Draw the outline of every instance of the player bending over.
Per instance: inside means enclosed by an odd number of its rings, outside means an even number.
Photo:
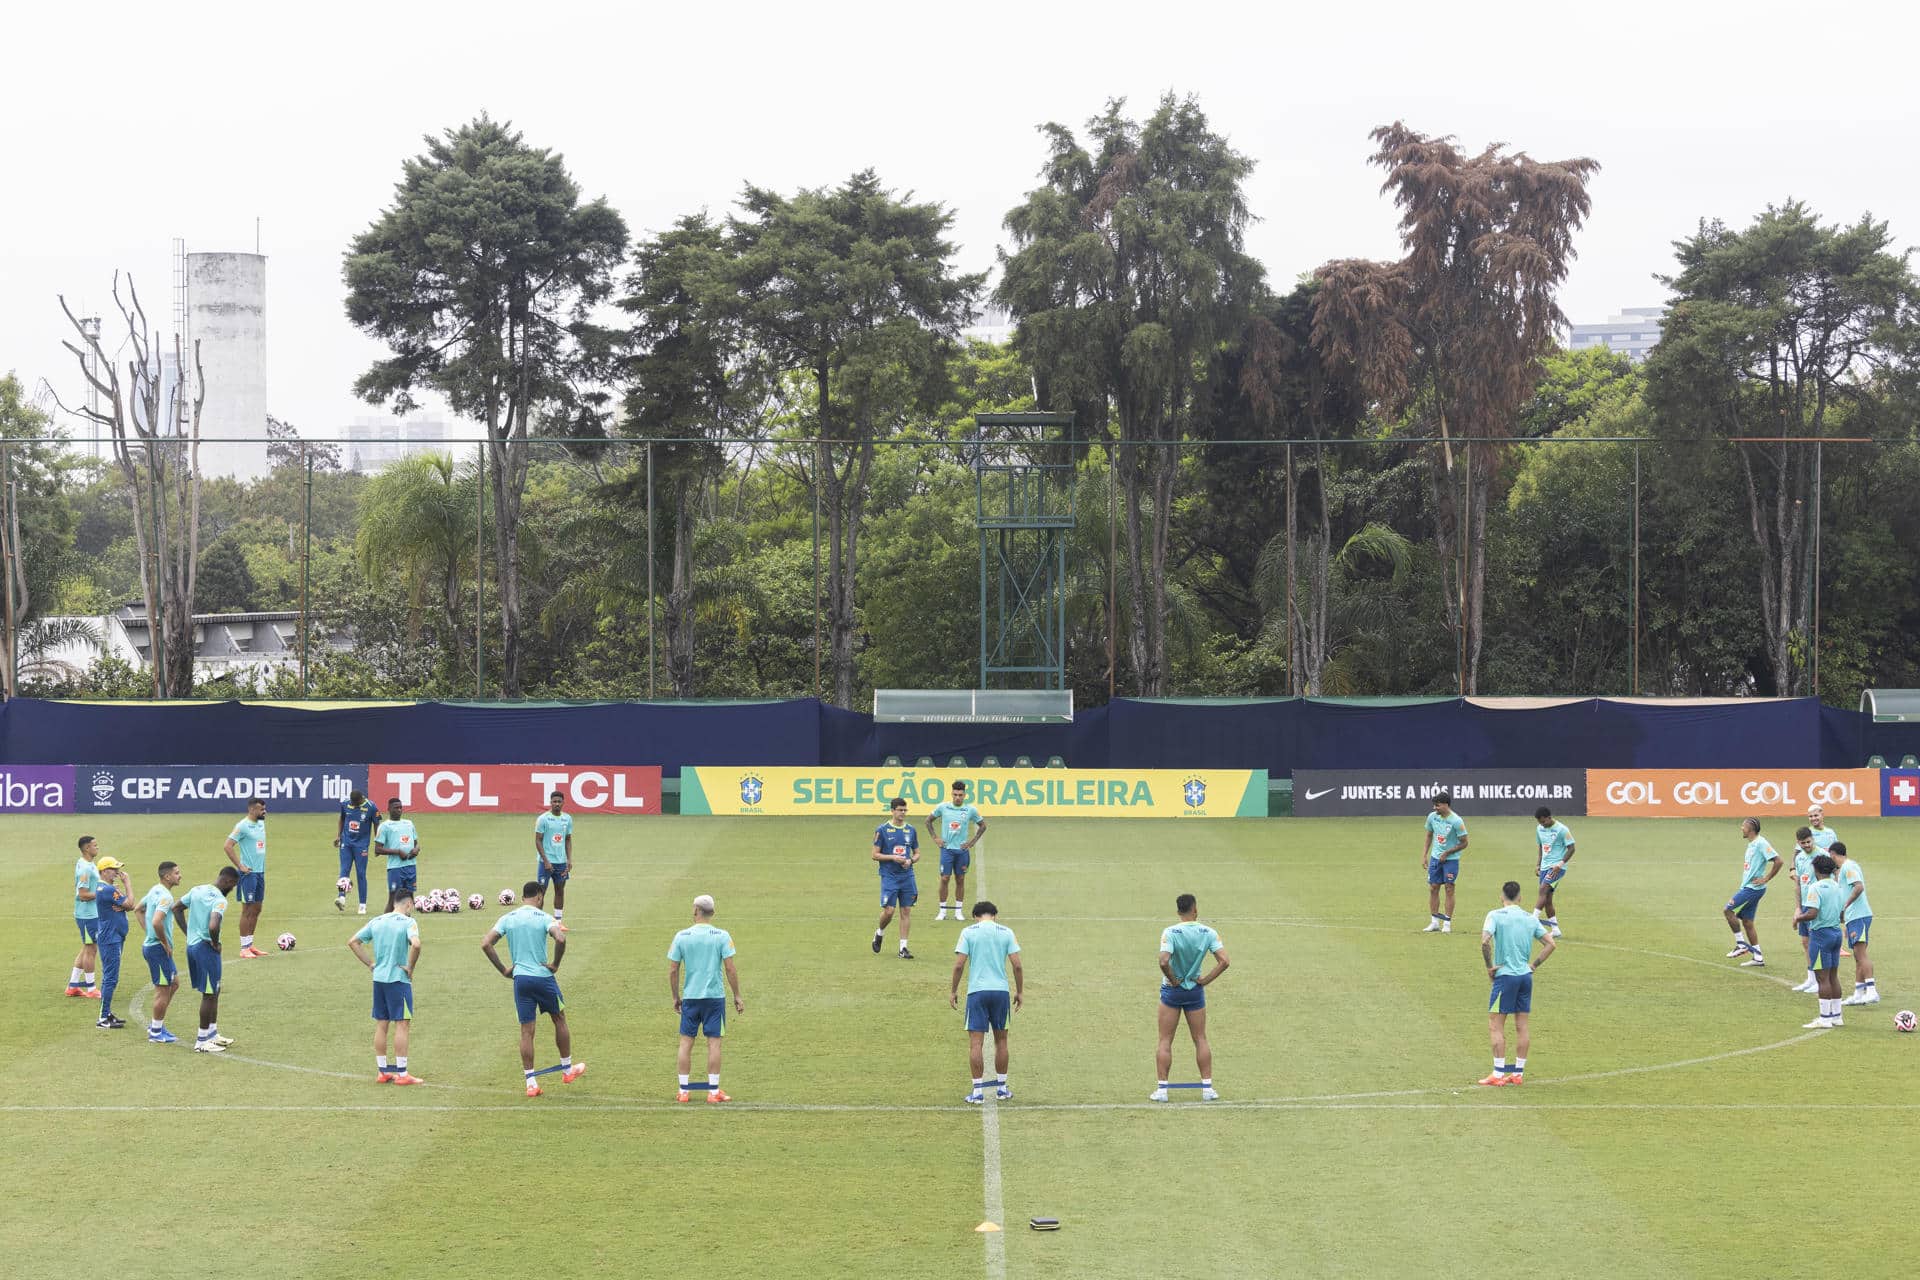
[[[1803,1025],[1808,1030],[1843,1026],[1838,974],[1842,928],[1844,895],[1834,876],[1836,864],[1829,854],[1819,854],[1813,861],[1814,880],[1801,893],[1802,908],[1796,913],[1795,922],[1809,925],[1809,962],[1818,980],[1819,1013],[1814,1020]]]
[[[1557,946],[1547,929],[1518,905],[1521,888],[1517,881],[1508,881],[1502,886],[1503,904],[1486,915],[1480,947],[1491,987],[1488,1006],[1490,1038],[1495,1070],[1477,1083],[1484,1086],[1510,1086],[1523,1084],[1526,1061],[1530,1047],[1529,1019],[1533,989],[1533,975]],[[1509,1014],[1514,1020],[1517,1053],[1510,1067],[1506,1057],[1505,1021]],[[1538,957],[1531,955],[1535,940],[1542,944]]]
[[[908,801],[897,795],[890,802],[890,819],[876,830],[871,855],[879,870],[881,914],[872,941],[871,950],[877,955],[883,947],[885,930],[897,907],[899,915],[898,955],[903,959],[914,959],[909,947],[911,909],[917,901],[917,885],[913,868],[918,859],[918,831],[907,821]]]
[[[1741,967],[1763,967],[1765,962],[1757,939],[1756,916],[1759,902],[1764,897],[1768,884],[1781,869],[1781,860],[1768,841],[1761,836],[1761,823],[1756,818],[1746,818],[1741,825],[1742,835],[1748,842],[1745,850],[1741,885],[1723,909],[1724,917],[1734,935],[1734,946],[1727,954],[1727,958],[1746,956]],[[1741,936],[1743,924],[1745,937]]]
[[[1842,1004],[1865,1005],[1880,1003],[1880,996],[1875,983],[1873,966],[1867,954],[1872,915],[1866,895],[1864,874],[1857,861],[1851,859],[1843,842],[1835,840],[1827,848],[1828,855],[1835,860],[1839,880],[1844,894],[1843,915],[1844,944],[1854,960],[1856,975],[1852,994],[1843,1000]]]
[[[240,883],[241,873],[236,865],[222,866],[213,883],[195,886],[173,906],[174,917],[186,931],[190,983],[201,995],[198,1031],[194,1048],[196,1052],[222,1053],[234,1041],[218,1033],[218,1006],[222,980],[221,934],[227,898]]]
[[[1024,979],[1019,946],[1012,931],[997,921],[997,906],[983,899],[973,906],[974,923],[963,929],[957,941],[950,988],[950,1008],[958,1008],[959,985],[964,972],[968,979],[965,1027],[969,1034],[969,1063],[973,1086],[965,1101],[977,1105],[985,1102],[984,1037],[990,1029],[995,1043],[995,1096],[1002,1101],[1012,1098],[1007,1076],[1009,1053],[1007,1026],[1010,1012],[1019,1010],[1023,1004]],[[1010,961],[1014,980],[1010,995],[1006,969]]]
[[[564,793],[557,789],[550,793],[549,808],[537,817],[534,827],[534,839],[537,857],[536,878],[542,885],[552,883],[556,907],[554,914],[556,920],[563,919],[566,886],[573,868],[573,817],[563,812]]]
[[[727,999],[721,976],[731,990],[736,1014],[745,1010],[733,957],[737,954],[729,933],[710,924],[716,908],[713,897],[703,894],[693,900],[693,924],[675,934],[667,953],[669,990],[679,1022],[677,1103],[689,1102],[691,1058],[695,1035],[706,1036],[707,1077],[706,1102],[714,1105],[732,1100],[719,1086]]]
[[[1563,822],[1554,820],[1550,809],[1544,806],[1536,810],[1536,838],[1540,854],[1537,870],[1539,889],[1534,917],[1544,920],[1552,937],[1557,939],[1561,936],[1555,903],[1555,893],[1568,868],[1575,853],[1575,840],[1573,834]]]
[[[374,1020],[373,1046],[376,1058],[376,1082],[405,1086],[424,1083],[410,1073],[408,1060],[413,1001],[411,978],[416,970],[422,947],[417,922],[412,918],[413,894],[404,888],[395,895],[394,910],[369,920],[348,942],[349,950],[371,970],[373,981],[372,1016]],[[391,1025],[395,1060],[390,1071],[387,1056]]]
[[[540,1012],[550,1015],[564,1083],[571,1083],[584,1073],[587,1064],[572,1062],[570,1032],[556,975],[566,949],[566,928],[544,911],[545,887],[532,880],[522,886],[523,905],[502,916],[482,941],[481,949],[498,972],[512,982],[520,1026],[519,1047],[527,1097],[542,1096],[534,1066],[535,1023]],[[494,946],[504,937],[509,945],[511,968],[501,963]],[[546,960],[546,943],[551,936],[555,945],[552,962]]]
[[[1468,843],[1467,829],[1463,819],[1452,810],[1452,793],[1442,790],[1432,798],[1433,811],[1425,821],[1425,839],[1420,862],[1426,871],[1429,888],[1430,922],[1421,932],[1450,933],[1460,855]],[[1440,911],[1442,886],[1444,889],[1446,912]]]
[[[1229,967],[1230,960],[1215,930],[1197,921],[1197,900],[1193,894],[1183,893],[1176,898],[1177,923],[1162,930],[1158,960],[1163,979],[1159,998],[1156,1061],[1157,1085],[1149,1100],[1167,1102],[1174,1039],[1183,1013],[1194,1047],[1203,1100],[1215,1100],[1218,1096],[1212,1081],[1212,1052],[1207,1033],[1206,988]],[[1208,954],[1214,957],[1214,967],[1202,977],[1201,967]]]

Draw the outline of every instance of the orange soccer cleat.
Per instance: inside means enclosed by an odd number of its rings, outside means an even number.
[[[732,1101],[731,1096],[716,1087],[708,1091],[706,1100],[708,1104],[717,1104]]]
[[[677,1092],[675,1100],[678,1103],[686,1103],[690,1101],[690,1093],[687,1089],[682,1089]]]
[[[83,990],[82,994],[84,998],[96,1000],[102,999],[102,995],[101,990],[97,987],[91,987]]]
[[[579,1078],[586,1071],[586,1063],[575,1063],[564,1071],[561,1076],[562,1083],[570,1083]]]
[[[376,1075],[376,1083],[381,1084],[386,1084],[393,1083],[396,1078],[396,1073],[382,1070]]]
[[[1497,1072],[1480,1079],[1477,1083],[1482,1086],[1497,1087],[1504,1086],[1510,1083],[1511,1078],[1507,1073]]]
[[[526,1085],[526,1097],[535,1097],[542,1096],[543,1092],[537,1083],[533,1081],[528,1081]]]
[[[391,1083],[397,1086],[419,1085],[426,1083],[420,1078],[404,1072],[392,1077]]]

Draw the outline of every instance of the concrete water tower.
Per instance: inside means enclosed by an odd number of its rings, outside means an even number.
[[[256,444],[202,443],[199,454],[201,471],[206,476],[258,477],[270,470],[263,439],[267,424],[265,294],[265,256],[255,253],[198,253],[185,256],[185,284],[189,341],[197,341],[206,389],[201,424],[202,442],[221,437],[250,437]]]

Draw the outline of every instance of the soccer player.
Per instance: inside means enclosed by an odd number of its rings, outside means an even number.
[[[1453,811],[1451,791],[1440,791],[1432,798],[1433,811],[1425,821],[1425,841],[1420,863],[1426,871],[1429,887],[1430,922],[1422,932],[1450,933],[1460,854],[1468,845],[1467,829],[1463,819]],[[1445,891],[1445,912],[1440,911],[1442,885]]]
[[[412,917],[413,894],[404,888],[395,895],[395,910],[372,918],[348,940],[348,947],[373,973],[372,1015],[374,1022],[373,1044],[376,1060],[376,1082],[406,1086],[424,1083],[408,1071],[410,1021],[413,1013],[412,979],[422,950],[418,926]],[[395,1060],[390,1070],[387,1057],[390,1025],[392,1029]]]
[[[1783,866],[1778,854],[1761,834],[1761,821],[1750,817],[1741,823],[1742,836],[1748,841],[1744,855],[1742,882],[1739,888],[1723,909],[1725,919],[1734,935],[1734,946],[1727,954],[1727,958],[1746,956],[1741,967],[1764,967],[1764,959],[1758,940],[1755,920],[1758,905],[1769,883]],[[1746,937],[1741,936],[1743,923]]]
[[[498,972],[512,982],[520,1029],[519,1046],[527,1097],[542,1096],[534,1066],[535,1023],[540,1012],[550,1015],[564,1083],[571,1083],[586,1071],[586,1064],[572,1062],[570,1030],[565,1014],[565,1004],[556,976],[566,949],[566,928],[544,910],[545,886],[534,880],[523,885],[521,906],[501,917],[482,941],[481,949]],[[494,947],[504,937],[509,946],[511,968],[501,962]],[[556,944],[551,962],[546,959],[546,944],[550,936]]]
[[[240,928],[240,959],[265,958],[266,954],[252,945],[265,893],[266,833],[264,822],[267,807],[265,799],[255,797],[249,801],[245,817],[236,824],[225,844],[225,854],[239,873],[239,900],[242,904]]]
[[[949,877],[956,882],[955,896],[951,905],[955,921],[964,919],[965,876],[971,861],[971,851],[984,833],[986,822],[977,808],[967,802],[967,783],[957,779],[951,785],[951,800],[935,807],[929,818],[929,833],[941,842],[939,869],[940,910],[936,918],[940,922],[947,918]]]
[[[1157,1086],[1149,1100],[1167,1102],[1173,1043],[1183,1012],[1196,1054],[1203,1100],[1211,1101],[1219,1097],[1212,1084],[1212,1052],[1206,1029],[1206,988],[1229,967],[1230,960],[1215,930],[1197,921],[1197,901],[1193,893],[1181,893],[1176,899],[1177,923],[1162,930],[1158,961],[1164,979],[1160,991],[1156,1058]],[[1201,967],[1208,954],[1214,956],[1214,967],[1202,977]]]
[[[175,899],[171,891],[183,877],[176,862],[164,861],[158,865],[158,881],[141,900],[140,908],[145,927],[142,953],[148,964],[155,992],[148,1037],[151,1043],[168,1044],[176,1043],[178,1038],[165,1029],[164,1020],[172,998],[178,989],[177,964],[173,949],[173,912]]]
[[[1813,1021],[1802,1025],[1809,1030],[1843,1026],[1838,970],[1842,930],[1844,896],[1834,876],[1836,865],[1830,854],[1820,854],[1813,861],[1814,880],[1802,891],[1800,911],[1796,913],[1795,922],[1809,925],[1809,962],[1818,978],[1819,1013]]]
[[[94,836],[83,835],[76,841],[80,856],[74,867],[75,922],[81,939],[81,947],[74,960],[65,994],[69,997],[100,998],[94,983],[96,978],[98,911],[96,896],[102,884],[95,862],[97,846]]]
[[[573,817],[562,812],[565,797],[561,790],[551,792],[549,808],[535,819],[534,840],[537,858],[536,877],[542,885],[552,883],[556,904],[554,919],[563,919],[565,891],[573,864]]]
[[[1806,970],[1804,982],[1789,989],[1796,992],[1814,993],[1819,989],[1813,967],[1809,939],[1809,926],[1797,913],[1807,890],[1815,878],[1813,863],[1819,850],[1815,847],[1811,826],[1802,826],[1796,832],[1796,848],[1793,873],[1795,912],[1790,921],[1797,923],[1797,930],[1802,946]]]
[[[1843,922],[1844,944],[1850,951],[1855,964],[1856,976],[1853,993],[1841,1003],[1856,1005],[1878,1004],[1881,1000],[1874,979],[1874,969],[1867,953],[1872,915],[1866,895],[1864,874],[1856,860],[1851,860],[1844,842],[1836,840],[1827,847],[1827,855],[1835,861],[1843,895]]]
[[[421,845],[412,821],[403,817],[403,806],[398,796],[389,800],[387,817],[380,822],[373,841],[379,854],[387,859],[388,897],[386,911],[391,912],[394,908],[397,892],[404,888],[410,895],[417,890],[417,860]]]
[[[1024,987],[1020,948],[1013,932],[997,921],[997,906],[983,899],[973,906],[974,923],[963,929],[956,944],[950,988],[950,1008],[958,1008],[959,985],[964,971],[968,979],[966,1016],[972,1088],[964,1101],[977,1105],[985,1102],[984,1035],[991,1029],[995,1046],[995,1097],[1000,1100],[1012,1099],[1007,1074],[1009,1053],[1007,1027],[1009,1012],[1022,1008]],[[1010,996],[1006,969],[1010,961],[1014,977]]]
[[[1565,823],[1554,820],[1550,809],[1543,806],[1536,810],[1536,838],[1540,853],[1537,871],[1539,887],[1534,918],[1543,918],[1553,939],[1561,936],[1555,905],[1555,893],[1575,853],[1575,838]]]
[[[732,991],[735,1013],[744,1010],[735,963],[736,950],[729,933],[711,925],[716,901],[704,893],[693,900],[693,924],[675,934],[667,953],[669,991],[680,1020],[677,1059],[678,1078],[677,1103],[688,1103],[692,1047],[697,1033],[706,1036],[707,1076],[706,1102],[714,1105],[732,1100],[720,1087],[726,999],[721,977]]]
[[[102,1029],[121,1029],[126,1023],[112,1014],[112,999],[117,986],[124,943],[129,927],[126,915],[134,907],[122,865],[112,857],[98,857],[96,865],[103,882],[96,894],[95,903],[99,913],[96,939],[100,969],[101,1015],[95,1024]]]
[[[1482,957],[1491,986],[1488,1008],[1490,1037],[1495,1070],[1477,1083],[1484,1086],[1514,1086],[1523,1084],[1526,1061],[1530,1047],[1529,1021],[1534,974],[1557,947],[1546,927],[1518,905],[1521,887],[1517,881],[1508,881],[1502,886],[1503,904],[1485,916],[1481,941]],[[1513,1016],[1517,1051],[1511,1066],[1507,1063],[1505,1025],[1507,1015]],[[1532,955],[1535,941],[1542,943],[1538,957]]]
[[[1824,822],[1823,806],[1813,803],[1808,810],[1808,826],[1812,833],[1813,841],[1817,849],[1822,852],[1828,852],[1833,844],[1838,838],[1838,833]]]
[[[339,851],[339,878],[343,883],[351,875],[357,880],[359,915],[365,915],[367,904],[367,870],[373,832],[380,819],[379,808],[359,791],[354,790],[340,808],[335,848]],[[335,904],[337,910],[344,911],[346,892],[343,886],[338,890]]]
[[[872,951],[877,955],[882,949],[885,931],[897,907],[899,915],[899,958],[913,959],[909,944],[911,910],[917,901],[917,885],[913,869],[918,860],[918,832],[908,821],[908,802],[903,796],[896,796],[890,801],[890,820],[876,829],[871,855],[879,871],[881,912],[872,941]]]
[[[195,1052],[224,1052],[234,1041],[217,1033],[218,1000],[222,981],[221,934],[227,898],[240,883],[241,873],[237,865],[221,866],[214,883],[196,886],[174,904],[173,915],[186,931],[190,983],[201,995],[198,1031],[194,1048]]]

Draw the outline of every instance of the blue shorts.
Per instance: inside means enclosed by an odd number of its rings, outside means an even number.
[[[1427,874],[1429,886],[1451,885],[1455,882],[1459,869],[1459,862],[1457,858],[1449,859],[1430,858],[1428,862]]]
[[[540,1012],[556,1017],[564,1012],[565,1006],[556,978],[551,973],[543,975],[527,975],[515,974],[513,980],[514,997],[519,1019],[522,1024],[534,1022]]]
[[[1512,1014],[1530,1013],[1533,988],[1533,973],[1515,975],[1499,974],[1493,978],[1488,1007],[1488,1013]]]
[[[410,981],[381,982],[376,980],[373,984],[372,1019],[380,1021],[411,1020],[413,1011],[413,995]]]
[[[1206,1005],[1205,988],[1197,985],[1189,988],[1163,983],[1160,989],[1160,1002],[1163,1006],[1179,1010],[1205,1009]]]
[[[883,908],[895,906],[909,908],[917,903],[917,882],[911,872],[894,875],[882,874],[880,890],[880,904]]]
[[[970,1032],[1002,1031],[1006,1029],[1010,1008],[1010,993],[1003,991],[982,991],[969,993],[966,999],[966,1029]]]
[[[207,942],[194,943],[188,949],[188,962],[190,985],[203,995],[219,995],[222,976],[222,955]]]
[[[78,929],[83,947],[97,945],[98,919],[87,919],[76,917],[75,922]]]
[[[387,880],[389,892],[396,892],[403,888],[411,892],[417,888],[417,863],[410,859],[397,862],[390,860],[387,869]]]
[[[966,849],[951,849],[943,847],[940,854],[939,871],[941,875],[964,874],[969,869],[971,860],[971,851]]]
[[[1538,877],[1540,886],[1549,889],[1555,888],[1560,880],[1564,878],[1567,869],[1566,864],[1562,863],[1540,872]]]
[[[1837,927],[1813,930],[1809,936],[1808,967],[1816,971],[1833,970],[1838,969],[1842,930]]]
[[[724,1035],[726,1001],[724,997],[682,999],[680,1021],[680,1035],[688,1037],[703,1034],[709,1039],[720,1038]]]
[[[142,953],[149,966],[152,984],[156,987],[172,986],[177,980],[177,967],[171,954],[157,943],[150,945],[143,945]]]
[[[240,877],[237,892],[237,900],[243,904],[264,902],[265,892],[265,872],[249,872],[243,871]]]
[[[549,863],[543,861],[536,866],[536,880],[543,886],[549,883],[566,884],[570,877],[570,864],[565,861]]]
[[[1810,921],[1802,920],[1797,923],[1797,931],[1802,938],[1806,939],[1810,937]]]
[[[1764,896],[1766,891],[1765,887],[1743,887],[1727,903],[1724,910],[1734,913],[1736,918],[1751,921],[1755,919],[1758,904]]]
[[[364,847],[355,847],[349,845],[340,847],[339,854],[340,875],[344,876],[356,868],[364,876],[369,856],[369,850]]]
[[[1846,943],[1849,947],[1868,945],[1872,916],[1864,916],[1844,923],[1844,928]]]

